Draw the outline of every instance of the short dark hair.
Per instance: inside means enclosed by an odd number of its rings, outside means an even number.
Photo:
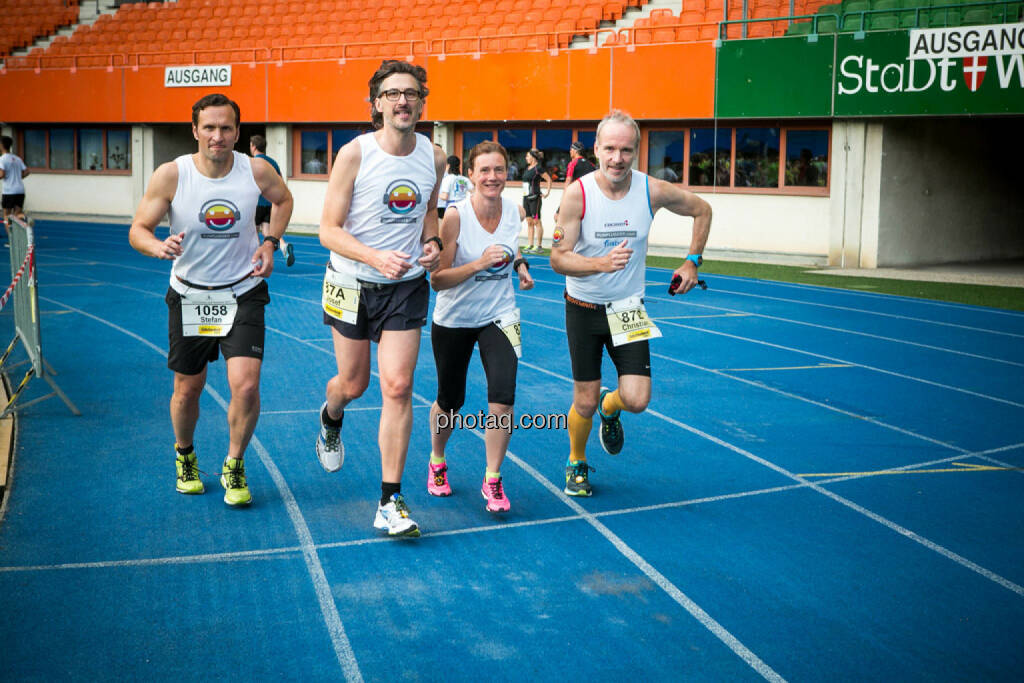
[[[217,93],[212,93],[201,98],[192,106],[192,121],[193,125],[198,125],[199,113],[204,109],[210,107],[230,105],[234,111],[236,127],[240,125],[240,110],[238,104],[223,94]]]
[[[475,161],[480,155],[491,153],[498,153],[502,155],[507,167],[509,159],[507,151],[501,144],[491,141],[483,141],[474,146],[470,151],[467,158],[467,170],[474,170]]]
[[[250,137],[250,143],[260,154],[265,154],[267,145],[266,139],[262,136],[257,134]]]
[[[447,157],[447,164],[450,172],[457,175],[460,171],[460,158],[454,155],[452,155]]]
[[[13,140],[11,136],[4,136],[0,137],[0,143],[2,143],[3,148],[8,152],[13,149]]]
[[[539,164],[543,163],[544,159],[544,154],[539,150],[535,148],[531,148],[527,153],[534,158],[537,163]]]
[[[412,64],[403,60],[383,60],[379,68],[371,77],[368,83],[369,87],[369,97],[371,120],[375,129],[383,128],[383,115],[375,109],[374,102],[379,95],[379,89],[382,82],[391,75],[398,73],[405,73],[413,76],[418,82],[421,99],[425,99],[429,93],[427,86],[427,73],[424,67]]]
[[[584,145],[581,141],[577,140],[571,144],[570,149],[582,153],[585,149]]]

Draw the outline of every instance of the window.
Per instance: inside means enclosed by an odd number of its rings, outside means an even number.
[[[333,165],[333,160],[335,159],[340,148],[366,131],[362,131],[357,129],[333,129],[331,132],[331,148],[332,152],[330,157]]]
[[[131,169],[131,143],[130,130],[124,129],[83,128],[36,128],[23,130],[21,140],[26,166],[32,170],[72,172],[106,172],[129,173]]]
[[[494,131],[490,130],[476,130],[472,131],[462,131],[462,163],[461,167],[464,175],[468,172],[467,162],[469,153],[473,147],[481,142],[494,140]],[[512,172],[510,167],[508,179],[512,179]]]
[[[648,138],[648,166],[650,174],[657,178],[675,183],[682,182],[686,135],[685,131],[650,131]]]
[[[759,187],[763,188],[779,186],[779,177],[780,128],[736,128],[736,164],[735,187]]]
[[[724,129],[704,128],[692,128],[690,134],[689,186],[730,186],[731,168],[732,131],[728,128]]]
[[[569,161],[569,148],[572,142],[572,129],[537,129],[536,134],[536,147],[544,156],[543,166],[553,181],[559,181],[564,180]]]
[[[328,131],[301,131],[300,136],[301,141],[300,148],[300,168],[302,174],[313,175],[319,175],[326,174],[328,170],[327,156],[328,142]]]
[[[103,131],[96,129],[80,129],[78,136],[78,170],[84,170],[93,171],[104,170]]]
[[[50,130],[49,141],[49,168],[53,170],[70,170],[75,168],[74,163],[75,146],[74,141],[74,129],[62,128]]]
[[[823,187],[827,186],[829,134],[828,130],[786,130],[786,161],[785,186],[812,187]]]
[[[526,154],[533,146],[533,129],[498,129],[498,143],[505,147],[509,155],[509,167],[508,180],[520,180],[528,165],[526,161]]]

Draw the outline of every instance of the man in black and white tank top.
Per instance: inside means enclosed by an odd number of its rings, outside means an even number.
[[[595,410],[601,418],[600,442],[608,454],[620,453],[624,440],[620,411],[644,412],[651,398],[649,339],[661,335],[647,317],[643,304],[647,242],[654,215],[662,207],[678,215],[694,217],[688,257],[673,274],[674,293],[686,293],[697,284],[697,271],[710,229],[711,209],[707,202],[682,188],[631,169],[639,149],[640,131],[632,117],[614,110],[599,123],[594,151],[600,168],[567,187],[561,203],[560,225],[555,234],[551,258],[552,269],[566,276],[566,325],[574,382],[573,403],[567,416],[570,452],[566,468],[566,494],[585,497],[592,494],[585,448]],[[611,391],[601,386],[601,358],[606,347],[618,374],[618,387]]]
[[[400,491],[412,425],[412,387],[422,328],[426,322],[429,294],[425,274],[437,268],[441,250],[436,209],[439,181],[445,169],[445,153],[415,131],[427,94],[425,69],[399,60],[385,60],[370,80],[371,117],[377,131],[358,137],[340,149],[329,178],[319,233],[321,244],[331,251],[322,297],[324,323],[331,326],[338,371],[327,383],[316,450],[321,466],[332,472],[341,468],[345,454],[340,434],[346,406],[365,392],[370,380],[370,341],[378,343],[378,365],[383,405],[380,418],[381,493],[373,526],[393,536],[416,536],[420,534]]]
[[[171,415],[174,432],[178,493],[203,494],[193,439],[199,412],[199,399],[207,380],[207,363],[224,355],[231,394],[229,410],[229,449],[220,476],[228,506],[248,505],[251,501],[244,468],[244,455],[259,416],[259,382],[264,346],[264,307],[270,300],[264,280],[273,272],[273,255],[290,219],[294,200],[281,178],[267,162],[232,151],[239,135],[239,106],[222,94],[210,94],[197,101],[192,110],[193,133],[198,143],[198,152],[161,165],[152,176],[130,227],[129,241],[136,250],[148,256],[173,261],[166,299],[169,312],[169,339],[168,366],[174,373],[174,390],[171,400]],[[271,219],[262,242],[258,238],[254,218],[258,198],[261,194],[272,203]],[[162,240],[154,234],[158,223],[169,213],[171,225],[169,236]]]

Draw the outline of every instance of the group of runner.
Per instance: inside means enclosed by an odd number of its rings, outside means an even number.
[[[319,232],[320,242],[330,253],[322,290],[323,321],[331,330],[337,372],[327,381],[315,452],[327,472],[339,471],[346,455],[342,437],[345,409],[370,386],[371,342],[375,343],[382,404],[378,440],[381,462],[381,490],[373,525],[395,537],[421,534],[400,489],[413,426],[412,393],[422,327],[426,325],[430,287],[436,291],[431,336],[439,389],[430,411],[430,452],[426,487],[432,496],[451,496],[445,448],[465,398],[469,361],[478,347],[487,381],[489,423],[485,436],[486,464],[480,491],[489,512],[510,510],[500,471],[511,432],[498,426],[511,419],[522,340],[513,280],[525,291],[534,284],[517,242],[528,209],[502,197],[510,168],[507,150],[495,142],[482,142],[466,153],[466,178],[440,148],[415,131],[428,94],[426,70],[404,61],[385,60],[369,80],[370,113],[375,129],[342,146],[330,172]],[[263,312],[269,298],[264,280],[273,272],[275,253],[289,221],[293,200],[280,175],[262,158],[235,153],[240,117],[237,105],[223,95],[207,95],[193,106],[192,124],[199,151],[157,168],[130,228],[130,244],[144,254],[173,261],[166,299],[169,313],[168,367],[175,373],[171,405],[178,492],[203,493],[193,437],[208,363],[224,354],[231,394],[228,410],[230,446],[219,477],[229,506],[251,503],[243,456],[259,415],[259,379],[264,346]],[[624,441],[620,412],[643,412],[651,398],[649,339],[660,335],[643,307],[645,259],[651,221],[660,207],[694,219],[688,258],[672,273],[674,290],[683,294],[694,287],[712,216],[708,204],[690,192],[631,169],[641,136],[633,119],[616,110],[598,124],[595,147],[599,170],[566,186],[552,243],[551,266],[566,277],[566,327],[574,381],[573,403],[568,412],[569,454],[565,470],[567,495],[592,495],[585,449],[595,411],[600,416],[600,441],[608,453],[619,453]],[[605,347],[616,367],[619,384],[613,391],[600,386],[601,357]],[[260,242],[253,217],[261,194],[272,205]],[[154,235],[158,223],[169,211],[171,230],[163,241]],[[446,211],[437,211],[439,195],[446,201]]]

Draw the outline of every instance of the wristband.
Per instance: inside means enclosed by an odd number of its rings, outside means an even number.
[[[442,241],[439,236],[432,236],[426,240],[423,244],[425,245],[431,242],[436,242],[439,250],[442,251],[444,250],[444,246]]]
[[[280,246],[280,239],[276,237],[269,235],[265,235],[263,241],[264,243],[270,241],[273,246],[275,251],[279,250]]]
[[[530,267],[528,261],[524,258],[520,257],[514,261],[513,266],[513,270],[517,272],[520,265],[524,265],[529,272]]]

